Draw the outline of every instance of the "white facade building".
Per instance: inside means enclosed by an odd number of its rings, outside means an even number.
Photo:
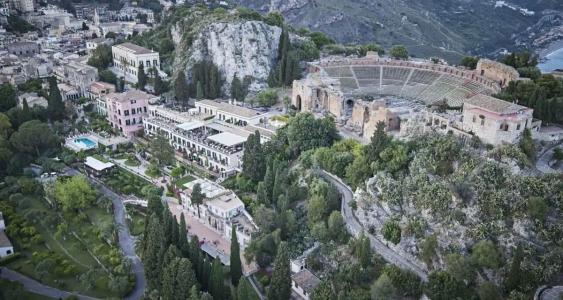
[[[2,213],[0,211],[0,258],[2,258],[13,254],[14,250],[12,245],[9,239],[5,233],[5,224]]]
[[[233,191],[227,189],[207,179],[197,179],[184,185],[185,190],[181,193],[181,197],[184,208],[190,211],[196,217],[208,227],[218,232],[224,237],[230,240],[231,236],[232,226],[235,226],[238,242],[243,250],[250,242],[252,234],[258,229],[251,216],[246,212],[244,204]],[[203,193],[205,198],[203,204],[199,205],[199,212],[197,205],[192,204],[191,195],[195,184],[199,184]]]
[[[160,69],[160,61],[158,52],[127,42],[122,44],[112,46],[112,51],[114,66],[125,74],[126,80],[136,83],[140,65],[143,65],[145,73],[149,75],[149,70],[152,68]]]

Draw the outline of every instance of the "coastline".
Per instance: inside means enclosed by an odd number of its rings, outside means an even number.
[[[563,39],[561,39],[551,43],[546,47],[539,50],[537,52],[540,58],[540,59],[544,59],[548,57],[550,55],[561,49],[563,49]]]

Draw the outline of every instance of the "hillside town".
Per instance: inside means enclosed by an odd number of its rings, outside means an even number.
[[[70,1],[0,0],[0,295],[7,299],[63,298],[96,299],[354,299],[560,299],[563,295],[563,206],[563,79],[558,72],[540,73],[533,53],[515,51],[498,60],[469,56],[454,62],[435,57],[412,57],[404,45],[384,49],[376,44],[342,45],[319,32],[292,28],[277,11],[265,15],[224,1]]]

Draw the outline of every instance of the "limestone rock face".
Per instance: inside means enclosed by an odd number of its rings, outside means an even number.
[[[187,54],[187,59],[184,69],[189,81],[190,75],[189,71],[195,63],[205,60],[211,61],[218,67],[224,82],[223,91],[228,93],[232,79],[235,74],[242,80],[246,76],[251,76],[253,80],[249,90],[254,91],[259,90],[267,85],[267,80],[270,70],[275,64],[281,32],[281,28],[267,25],[263,22],[255,21],[239,21],[237,22],[223,22],[210,24],[197,34]]]
[[[277,11],[286,12],[295,9],[301,8],[308,4],[311,0],[270,0],[270,4],[269,7],[270,11]]]

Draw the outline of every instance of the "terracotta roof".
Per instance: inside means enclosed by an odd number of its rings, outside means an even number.
[[[305,291],[308,293],[312,293],[317,286],[321,282],[319,278],[318,278],[308,270],[304,269],[299,272],[293,275],[292,276],[292,280],[300,287]]]
[[[482,109],[492,112],[500,114],[507,114],[516,113],[524,110],[528,110],[529,108],[516,104],[502,100],[489,96],[482,94],[478,94],[474,96],[465,100],[464,102],[471,105],[476,106]]]

